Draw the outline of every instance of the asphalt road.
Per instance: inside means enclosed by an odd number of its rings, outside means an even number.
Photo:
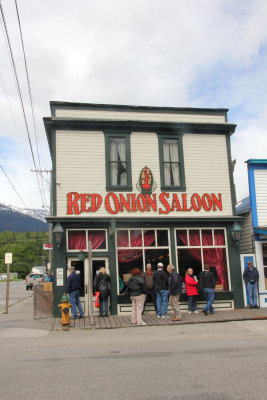
[[[16,282],[10,282],[10,291],[9,302],[9,306],[12,306],[18,302],[27,299],[27,298],[32,296],[33,292],[29,290],[30,291],[26,291],[25,286],[25,281],[20,281]],[[5,310],[6,294],[6,282],[1,282],[0,280],[0,312]]]
[[[266,377],[267,363],[267,321],[254,321],[174,326],[142,327],[106,330],[90,330],[61,332],[49,332],[40,328],[41,334],[36,335],[33,331],[19,328],[19,318],[23,319],[23,305],[21,302],[16,313],[0,316],[0,331],[6,326],[6,337],[2,337],[0,341],[0,400],[42,400],[46,399],[69,400],[222,400],[265,400],[267,396],[267,381]],[[31,300],[26,300],[25,305],[29,308]],[[12,323],[16,333],[12,338]]]

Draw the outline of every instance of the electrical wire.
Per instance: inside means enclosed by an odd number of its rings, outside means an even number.
[[[7,27],[6,21],[2,4],[2,1],[0,0],[0,9],[4,26],[10,54],[12,61],[13,70],[15,75],[15,79],[18,92],[21,105],[25,123],[27,134],[31,152],[32,157],[34,166],[37,171],[36,163],[33,150],[30,134],[24,105],[21,91],[18,76],[14,58]],[[42,202],[43,208],[45,204],[39,180],[39,176],[36,174],[38,186]]]
[[[6,177],[14,190],[21,201],[26,209],[28,208],[24,201],[21,197],[17,190],[13,184],[9,177],[4,169],[0,163],[0,167]]]
[[[39,169],[42,170],[41,166],[39,150],[37,135],[37,127],[34,109],[32,93],[30,82],[28,69],[26,55],[23,37],[21,23],[21,21],[18,8],[17,0],[15,0],[15,3],[17,16],[19,27],[21,42],[23,51],[24,61],[25,68],[28,86],[29,95],[30,99],[33,124],[35,136],[36,146],[37,150],[37,154],[39,165]],[[43,191],[46,206],[45,192],[43,182],[41,179],[41,183]]]

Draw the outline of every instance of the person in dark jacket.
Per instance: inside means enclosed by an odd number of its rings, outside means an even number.
[[[243,278],[245,281],[248,295],[249,305],[250,308],[259,308],[258,303],[258,285],[259,275],[258,271],[253,265],[252,261],[248,261],[247,266],[243,274]]]
[[[180,295],[182,292],[182,283],[180,277],[177,273],[174,266],[170,264],[170,265],[167,266],[167,271],[169,274],[169,290],[170,298],[169,296],[170,305],[172,308],[174,312],[174,316],[171,321],[178,321],[182,320],[179,303],[179,299]]]
[[[99,292],[99,309],[100,317],[103,317],[103,307],[105,303],[105,315],[107,318],[109,309],[109,304],[108,300],[110,295],[110,277],[107,273],[106,269],[103,267],[101,267],[93,282],[93,288],[94,296],[96,292]]]
[[[147,325],[142,319],[142,313],[146,296],[146,292],[147,290],[144,278],[141,276],[141,272],[139,268],[133,268],[131,275],[132,275],[127,283],[127,292],[128,292],[132,302],[132,315],[131,320],[132,324],[143,325]]]
[[[69,293],[71,306],[71,309],[74,320],[75,319],[79,318],[78,316],[77,309],[78,308],[80,315],[80,319],[84,317],[84,313],[81,305],[79,297],[79,293],[81,285],[80,277],[79,275],[75,273],[75,267],[71,267],[70,270],[70,274],[67,279],[67,293]]]
[[[162,263],[158,263],[157,267],[157,271],[155,271],[153,276],[155,289],[156,290],[157,298],[157,317],[160,318],[165,318],[169,316],[167,316],[168,300],[168,284],[169,276],[167,272],[163,270],[163,265]]]
[[[146,272],[143,273],[143,277],[144,277],[147,289],[146,299],[145,300],[143,312],[144,313],[146,305],[146,303],[151,299],[154,305],[155,311],[157,311],[157,297],[154,285],[154,278],[153,280],[154,271],[152,271],[152,265],[149,263],[147,263],[146,268]]]
[[[216,272],[216,268],[211,266],[209,267],[208,265],[208,270],[206,271],[202,271],[199,277],[199,283],[200,281],[203,288],[205,298],[207,302],[205,306],[202,311],[206,315],[208,315],[209,310],[210,314],[214,314],[214,309],[212,305],[214,300],[214,291],[216,283],[216,278],[217,274]]]

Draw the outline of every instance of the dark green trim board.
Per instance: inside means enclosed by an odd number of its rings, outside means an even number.
[[[130,137],[130,131],[124,131],[126,132],[118,131],[112,131],[104,131],[105,139],[105,158],[106,180],[106,190],[115,192],[118,191],[132,191],[132,183],[131,160]],[[126,147],[126,158],[127,166],[126,170],[127,178],[127,184],[123,186],[111,185],[110,176],[110,138],[121,138],[125,139]]]
[[[236,214],[236,207],[235,209],[236,204],[235,187],[234,183],[233,168],[232,163],[231,148],[230,137],[228,136],[226,136],[226,142],[227,152],[228,162],[229,176],[231,192],[232,209],[234,217]]]
[[[234,244],[232,239],[232,235],[231,231],[232,225],[228,225],[226,228],[227,239],[228,245],[229,267],[230,274],[231,280],[232,290],[234,294],[234,308],[239,309],[244,308],[243,287],[243,280],[241,271],[240,252],[239,247]]]
[[[110,286],[111,291],[110,300],[110,307],[111,315],[117,315],[117,282],[116,261],[116,252],[115,239],[115,235],[108,235],[108,248],[110,252],[110,257],[109,261],[110,267],[110,282],[111,288]]]
[[[56,175],[56,132],[53,128],[52,133],[52,199],[53,203],[52,208],[52,212],[53,216],[56,216],[57,214],[57,194]]]
[[[172,263],[176,269],[177,271],[178,269],[177,263],[176,250],[177,252],[176,248],[175,231],[173,226],[171,226],[170,229],[170,248]]]
[[[183,149],[183,144],[182,135],[176,134],[178,135],[172,135],[170,136],[165,133],[159,132],[157,132],[158,136],[159,156],[160,168],[161,186],[161,190],[164,191],[186,191],[185,178],[184,162]],[[180,181],[180,185],[178,186],[168,186],[165,184],[164,169],[163,143],[162,143],[164,139],[177,139],[178,143],[179,168]]]

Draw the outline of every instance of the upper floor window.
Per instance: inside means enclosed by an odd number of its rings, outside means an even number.
[[[106,136],[106,182],[107,190],[131,190],[131,167],[130,144],[130,139],[129,134],[118,134],[106,133],[105,138]]]
[[[184,167],[183,156],[182,141],[181,137],[174,136],[166,137],[168,136],[159,135],[159,152],[160,156],[161,172],[161,188],[168,190],[178,190],[176,189],[185,190],[185,182]]]

